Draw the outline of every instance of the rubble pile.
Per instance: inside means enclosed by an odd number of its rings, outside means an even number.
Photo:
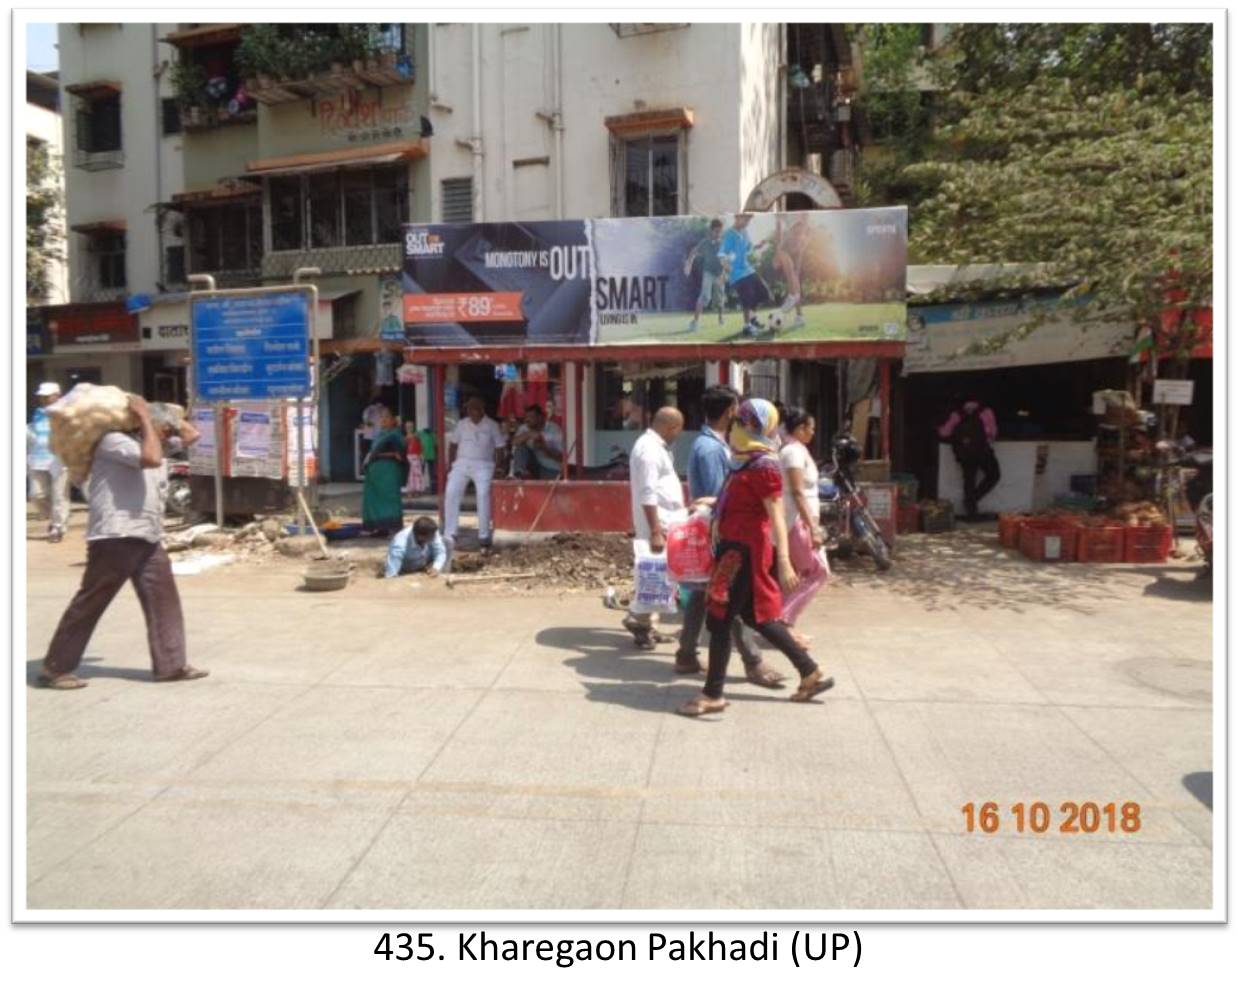
[[[269,560],[279,554],[278,543],[285,538],[282,518],[272,517],[251,522],[239,528],[220,528],[212,523],[203,523],[167,533],[163,544],[174,562],[193,557],[204,551],[228,551],[236,561],[259,562]]]
[[[632,576],[632,543],[626,536],[614,534],[559,533],[545,539],[496,549],[486,554],[468,551],[457,551],[453,560],[452,572],[461,575],[530,573],[536,576],[519,582],[519,587],[552,588],[567,591],[598,592],[610,586],[630,588]]]

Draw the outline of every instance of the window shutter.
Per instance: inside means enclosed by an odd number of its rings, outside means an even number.
[[[473,189],[471,176],[463,178],[445,179],[441,182],[442,201],[441,217],[444,223],[469,223],[473,221]]]

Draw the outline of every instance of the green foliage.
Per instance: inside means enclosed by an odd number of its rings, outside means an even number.
[[[1212,106],[1206,97],[1190,92],[1179,94],[1160,85],[1106,90],[1042,73],[1019,89],[956,95],[960,116],[939,134],[951,153],[907,167],[905,172],[936,191],[914,210],[910,246],[912,257],[936,263],[1026,262],[1042,264],[1036,283],[1066,286],[1078,318],[1157,325],[1169,290],[1181,296],[1184,307],[1209,304],[1212,286]]]
[[[53,263],[64,261],[64,254],[60,244],[60,224],[62,220],[63,198],[59,182],[61,171],[60,163],[51,156],[45,143],[27,141],[26,199],[26,295],[28,304],[40,303],[45,299],[50,289],[49,269]]]
[[[303,79],[328,69],[333,62],[348,65],[355,61],[374,57],[382,46],[381,27],[376,24],[310,24],[290,25],[256,24],[244,29],[237,53],[238,68],[244,78],[253,78],[259,75],[292,80]]]
[[[208,79],[204,68],[182,52],[172,66],[171,73],[171,82],[181,109],[206,106],[208,102],[206,91]]]

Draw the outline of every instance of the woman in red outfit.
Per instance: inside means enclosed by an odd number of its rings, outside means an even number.
[[[718,501],[715,516],[718,540],[714,569],[707,587],[707,626],[710,632],[709,665],[703,693],[678,709],[681,714],[696,717],[726,709],[722,688],[731,652],[731,625],[737,615],[790,660],[801,676],[800,687],[791,695],[792,701],[807,701],[832,687],[835,681],[825,675],[783,622],[782,589],[793,591],[800,582],[791,564],[782,500],[782,473],[775,454],[778,413],[773,404],[762,399],[750,399],[742,404],[729,435],[734,456],[731,473]]]

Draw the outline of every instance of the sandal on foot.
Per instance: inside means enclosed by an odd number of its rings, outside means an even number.
[[[675,638],[656,630],[651,630],[650,637],[655,644],[666,644],[676,642]]]
[[[39,684],[50,689],[61,690],[73,690],[87,687],[88,683],[72,674],[49,675],[45,673],[38,676]]]
[[[153,679],[157,682],[162,682],[185,681],[203,678],[209,675],[209,671],[186,666],[180,670],[168,675],[158,675]]]
[[[686,675],[701,674],[704,669],[699,659],[694,655],[685,655],[677,654],[674,665],[674,672],[677,674]]]
[[[763,664],[758,664],[744,668],[748,682],[766,688],[782,688],[786,680],[785,675]]]
[[[707,698],[703,696],[699,696],[682,704],[675,711],[680,715],[692,718],[699,718],[705,715],[724,711],[729,703],[725,700],[716,700]]]
[[[797,690],[790,697],[793,702],[806,702],[833,687],[835,683],[834,678],[825,676],[819,670],[802,682]]]

